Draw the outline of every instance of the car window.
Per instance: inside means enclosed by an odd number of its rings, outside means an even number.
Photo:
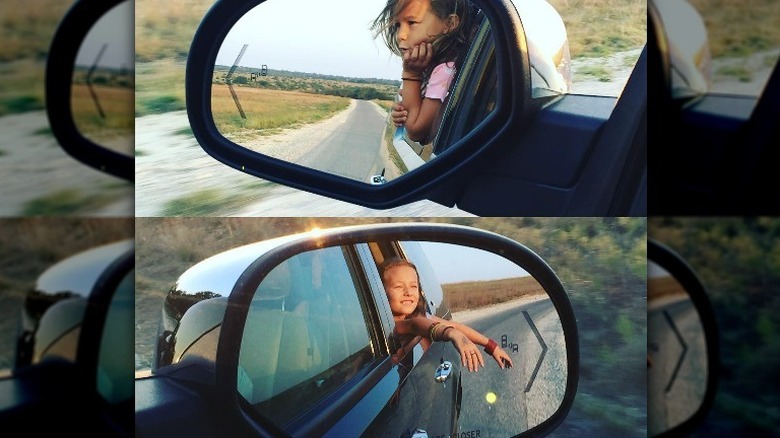
[[[363,277],[349,261],[341,247],[333,247],[300,254],[274,268],[261,283],[256,292],[246,322],[239,360],[238,391],[257,411],[280,426],[321,400],[352,377],[373,359],[374,351],[361,303]]]
[[[134,392],[133,378],[134,330],[134,293],[135,271],[131,270],[123,279],[118,286],[112,298],[107,314],[99,351],[96,386],[102,397],[111,404],[115,404],[132,399]]]
[[[448,101],[440,128],[434,143],[434,154],[440,154],[473,129],[492,112],[496,104],[498,84],[495,67],[495,46],[491,31],[490,23],[485,18],[477,31],[463,65],[463,69],[456,79],[451,97]]]

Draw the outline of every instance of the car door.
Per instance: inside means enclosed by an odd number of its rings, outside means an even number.
[[[471,93],[460,98],[461,105],[447,114],[441,139],[441,154],[396,178],[380,163],[394,159],[383,152],[368,152],[382,136],[381,128],[369,136],[366,123],[344,134],[344,139],[336,142],[345,152],[321,153],[299,143],[280,150],[249,133],[252,139],[246,140],[244,126],[264,122],[257,111],[244,111],[260,85],[250,84],[248,76],[254,65],[241,66],[246,47],[264,45],[262,38],[252,39],[248,32],[262,20],[283,20],[289,17],[272,9],[273,2],[248,2],[218,1],[201,23],[188,58],[187,105],[192,131],[205,151],[223,163],[241,171],[296,188],[381,210],[425,199],[478,215],[578,216],[644,215],[646,211],[646,56],[643,51],[619,97],[559,92],[555,90],[540,94],[531,81],[540,72],[532,67],[530,37],[522,14],[507,2],[472,1],[487,22],[481,27],[469,74],[464,68],[457,82]],[[365,157],[367,170],[352,174],[358,166],[358,154]],[[224,78],[243,75],[243,81],[231,83]],[[237,108],[243,121],[239,122],[230,106]],[[384,139],[398,135],[387,128]],[[228,62],[226,53],[236,53],[238,57]],[[295,150],[310,151],[296,158]]]

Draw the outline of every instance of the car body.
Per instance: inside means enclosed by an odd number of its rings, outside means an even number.
[[[56,431],[93,431],[112,436],[130,436],[132,432],[132,343],[134,308],[134,241],[129,239],[103,245],[75,254],[53,265],[39,276],[34,288],[27,295],[21,310],[14,365],[10,375],[0,380],[0,392],[3,403],[0,419],[4,425],[23,427],[27,430],[49,433]]]
[[[460,356],[450,343],[435,342],[424,352],[419,343],[401,353],[393,336],[392,317],[376,264],[394,256],[413,261],[418,268],[427,311],[448,320],[452,317],[442,304],[444,293],[420,246],[419,237],[438,235],[438,239],[460,241],[482,234],[464,226],[374,224],[315,231],[279,237],[227,250],[201,261],[182,273],[166,297],[150,372],[136,374],[136,434],[152,436],[175,431],[202,437],[229,434],[268,436],[434,436],[458,434],[463,395]],[[532,428],[534,434],[552,429],[564,414],[550,412],[550,421]],[[559,410],[567,410],[571,389]],[[567,348],[575,348],[567,332]],[[569,385],[577,372],[569,369]]]
[[[223,136],[217,128],[211,109],[212,82],[216,57],[223,39],[243,14],[262,2],[218,1],[199,25],[187,63],[187,110],[194,136],[209,155],[229,166],[252,175],[303,190],[375,209],[387,209],[426,199],[476,215],[491,216],[646,216],[646,103],[647,93],[645,53],[641,55],[619,97],[578,94],[576,88],[565,94],[567,79],[566,44],[560,45],[562,31],[552,32],[557,45],[553,59],[535,54],[552,51],[528,32],[543,28],[524,15],[536,9],[517,6],[507,1],[473,0],[490,25],[481,27],[482,34],[470,51],[474,55],[458,75],[458,93],[452,95],[439,130],[436,152],[404,143],[396,132],[397,155],[405,158],[383,157],[384,162],[394,161],[396,169],[378,167],[359,178],[346,178],[338,171],[320,170],[323,162],[284,161],[254,151]],[[541,23],[554,22],[550,29],[560,29],[560,23],[545,18]],[[538,7],[539,17],[549,13],[549,8]],[[542,76],[551,83],[540,86]],[[549,73],[562,73],[557,79]]]

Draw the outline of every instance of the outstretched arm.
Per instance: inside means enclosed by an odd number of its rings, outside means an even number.
[[[396,322],[395,331],[402,335],[416,335],[430,338],[430,329],[434,323],[439,322],[441,328],[436,332],[446,341],[452,342],[455,347],[461,355],[462,365],[466,367],[471,371],[477,371],[479,367],[484,367],[484,360],[477,345],[488,346],[490,339],[464,324],[433,316],[429,318],[422,316],[418,316]],[[496,344],[491,355],[501,368],[512,367],[513,363],[508,354]],[[443,330],[447,326],[451,326],[451,329]]]
[[[488,347],[491,340],[487,337],[470,327],[464,324],[455,321],[447,320],[434,316],[431,316],[432,320],[441,322],[443,324],[453,326],[454,329],[462,333],[472,342],[483,347]],[[513,362],[507,353],[498,345],[493,345],[491,353],[489,348],[485,350],[491,355],[498,364],[500,368],[511,367],[513,366]]]

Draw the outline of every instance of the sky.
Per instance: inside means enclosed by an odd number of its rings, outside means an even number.
[[[264,64],[269,69],[352,77],[398,79],[401,72],[401,60],[387,49],[381,37],[374,39],[369,25],[385,5],[386,0],[364,0],[347,2],[312,0],[265,1],[251,10],[237,22],[225,39],[215,62],[222,65],[233,65],[243,46],[247,44],[247,48],[238,65],[259,68]]]
[[[440,283],[451,283],[476,280],[490,280],[530,275],[519,266],[499,255],[482,250],[464,246],[434,242],[419,242],[428,258]]]
[[[126,0],[114,7],[101,17],[89,31],[80,48],[76,58],[76,64],[83,66],[93,66],[104,44],[107,45],[97,64],[102,67],[108,67],[119,68],[124,67],[130,70],[134,70],[134,11],[133,2]]]

